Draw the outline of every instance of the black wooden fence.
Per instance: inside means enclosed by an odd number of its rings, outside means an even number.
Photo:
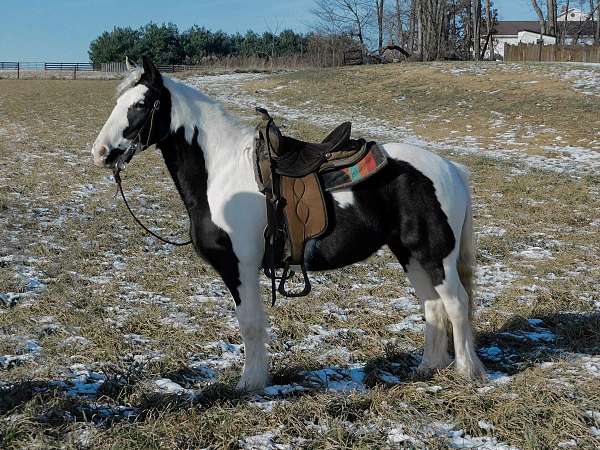
[[[16,78],[21,78],[24,72],[64,72],[77,79],[77,72],[94,72],[122,73],[126,72],[126,64],[120,62],[96,64],[72,62],[74,63],[56,62],[22,62],[0,61],[0,72],[11,72],[16,74]],[[172,64],[168,65],[157,65],[159,70],[164,73],[172,73],[186,71],[200,70],[203,66],[189,65],[177,65]]]
[[[100,66],[89,63],[82,63],[76,62],[72,63],[58,62],[22,62],[0,61],[0,72],[5,71],[16,72],[17,79],[21,77],[21,73],[26,71],[31,72],[67,72],[72,73],[74,78],[76,78],[78,72],[88,72],[100,70]]]

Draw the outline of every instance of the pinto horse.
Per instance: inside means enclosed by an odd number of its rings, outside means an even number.
[[[263,262],[266,219],[265,199],[259,190],[254,174],[255,131],[225,111],[221,105],[190,86],[162,75],[148,58],[143,58],[143,67],[132,67],[119,87],[117,103],[93,145],[92,154],[95,165],[109,169],[123,164],[153,143],[160,151],[189,215],[191,240],[197,253],[217,271],[233,297],[245,350],[245,362],[238,389],[253,390],[264,388],[268,382],[268,356],[266,348],[266,316],[260,295],[259,274]],[[389,157],[388,164],[373,176],[349,189],[325,194],[330,219],[327,232],[307,244],[304,258],[307,271],[320,271],[336,269],[365,259],[386,244],[403,267],[421,303],[426,322],[424,353],[418,370],[430,371],[453,364],[448,352],[448,325],[452,327],[456,371],[468,378],[485,378],[485,370],[476,353],[471,322],[473,304],[474,248],[471,200],[468,171],[460,165],[444,159],[424,149],[404,144],[381,144]]]

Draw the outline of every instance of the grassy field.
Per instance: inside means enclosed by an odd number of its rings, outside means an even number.
[[[471,168],[478,240],[479,285],[475,328],[482,358],[492,374],[488,383],[466,383],[447,369],[421,380],[411,374],[421,354],[423,323],[418,304],[397,262],[386,249],[359,265],[313,277],[315,288],[309,298],[282,302],[270,309],[274,382],[265,392],[247,396],[232,391],[244,357],[231,299],[213,271],[186,249],[162,245],[143,235],[114,196],[115,188],[108,174],[91,166],[90,147],[114,103],[115,81],[0,80],[0,362],[0,448],[440,448],[467,446],[483,448],[593,448],[600,445],[600,268],[600,177],[595,172],[600,144],[600,99],[594,70],[572,66],[538,65],[409,64],[264,75],[193,78],[189,80],[226,103],[233,112],[250,119],[253,104],[267,105],[290,133],[316,140],[338,119],[353,118],[357,136],[416,141]],[[148,150],[128,168],[123,180],[136,208],[158,231],[185,234],[188,219],[156,151]]]

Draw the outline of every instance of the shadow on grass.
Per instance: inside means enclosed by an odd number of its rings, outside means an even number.
[[[554,313],[536,315],[530,318],[516,317],[510,319],[498,330],[493,332],[480,334],[477,338],[482,359],[487,368],[493,370],[499,370],[512,374],[518,373],[533,365],[557,359],[565,351],[590,355],[600,355],[600,313]]]
[[[64,388],[51,381],[23,381],[0,387],[0,416],[12,414],[24,405],[35,411],[39,422],[53,427],[77,421],[93,422],[105,426],[124,420],[143,420],[165,411],[189,408],[206,409],[219,405],[235,406],[246,403],[253,396],[235,391],[232,382],[215,382],[193,391],[193,395],[184,395],[139,391],[136,386],[143,381],[143,374],[129,371],[124,374],[111,374],[96,396],[68,396]],[[600,355],[600,313],[556,313],[536,316],[528,319],[519,317],[512,318],[499,330],[478,335],[478,340],[482,359],[487,368],[514,374],[540,363],[557,359],[561,353],[566,351],[591,355]],[[423,375],[415,375],[415,369],[420,359],[418,354],[398,351],[388,348],[383,356],[369,360],[364,367],[364,384],[367,389],[403,384],[423,379]],[[272,385],[305,386],[308,376],[316,371],[328,370],[332,368],[313,361],[299,365],[283,366],[273,372]],[[191,387],[198,373],[185,367],[173,372],[164,372],[163,377]],[[304,389],[296,389],[272,398],[293,397],[313,395],[327,388],[326,384],[322,386],[309,385]]]

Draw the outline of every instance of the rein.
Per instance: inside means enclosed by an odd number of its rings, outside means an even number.
[[[113,172],[114,179],[120,194],[130,214],[138,225],[149,234],[161,241],[168,244],[176,246],[184,246],[192,243],[192,239],[185,241],[173,241],[162,237],[148,228],[136,217],[129,204],[122,188],[121,172],[139,150],[143,150],[149,147],[149,142],[153,127],[154,121],[154,115],[160,106],[160,100],[156,100],[151,111],[151,115],[145,122],[122,156],[116,163]],[[148,131],[148,137],[145,146],[141,141],[141,133],[148,122],[150,119],[150,127]],[[167,131],[167,135],[157,141],[157,143],[165,139],[169,133]]]

